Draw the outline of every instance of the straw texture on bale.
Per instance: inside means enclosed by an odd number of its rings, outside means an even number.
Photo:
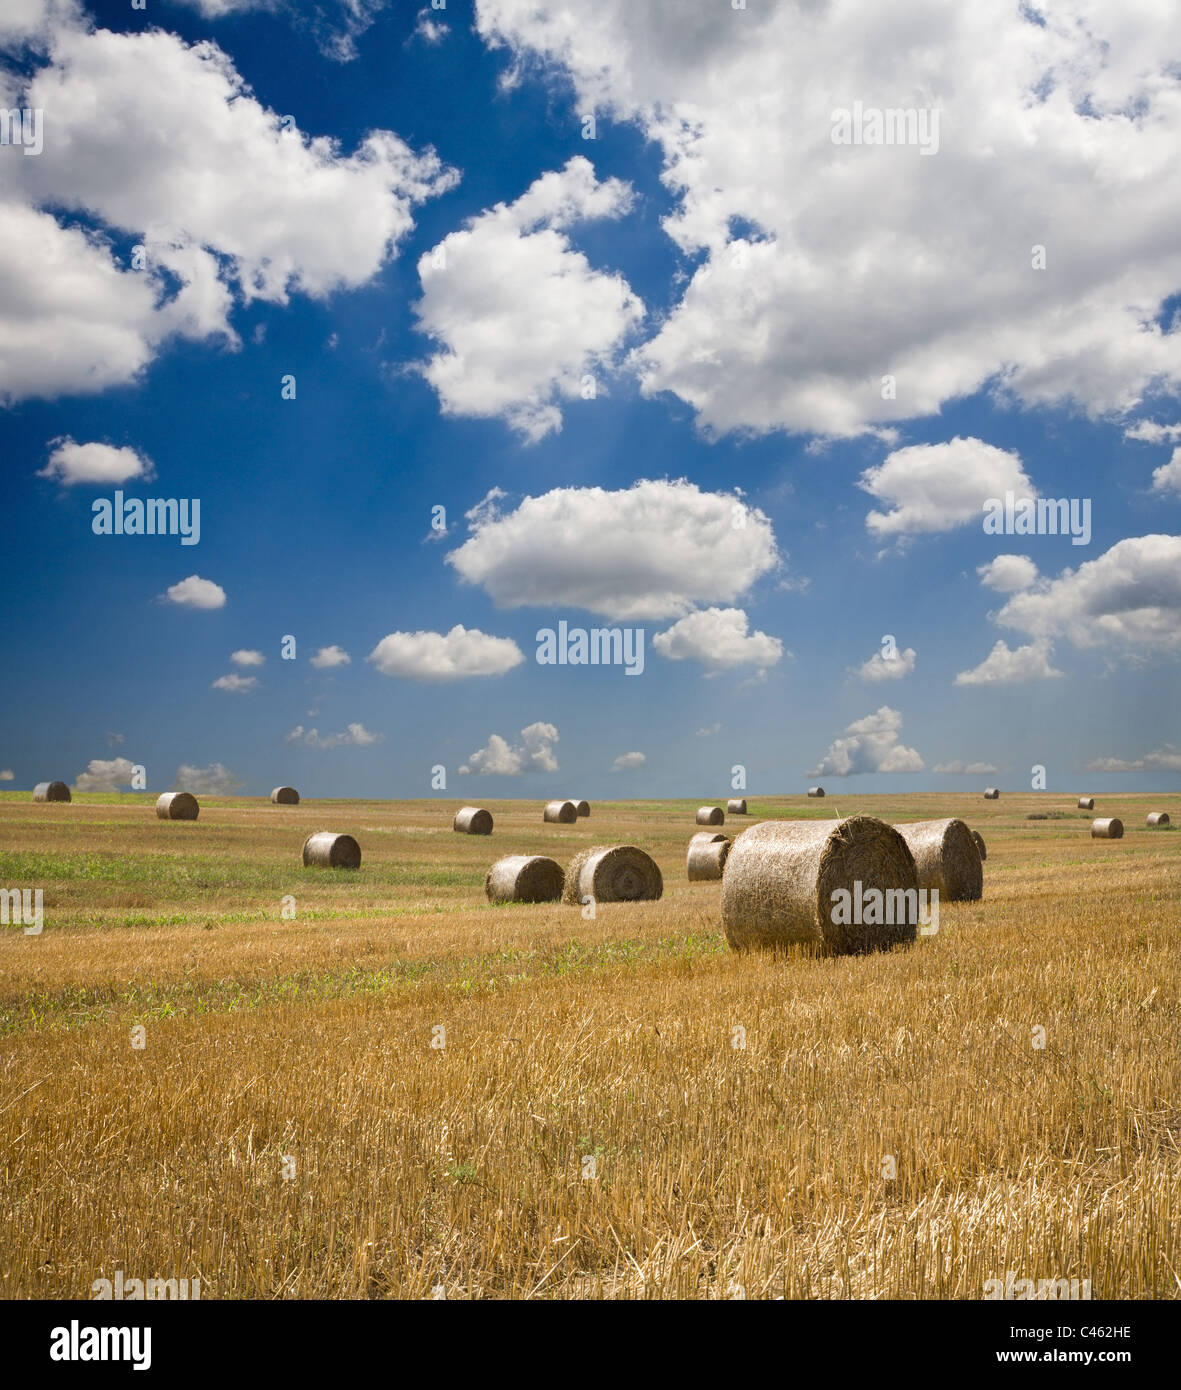
[[[467,806],[460,809],[456,814],[453,821],[453,831],[470,834],[491,834],[493,827],[493,819],[490,812],[482,808]]]
[[[722,916],[727,940],[733,949],[780,948],[802,943],[832,955],[861,953],[916,939],[919,885],[914,859],[899,831],[874,817],[857,816],[839,821],[768,821],[745,830],[732,844],[723,873]],[[834,892],[845,889],[854,901],[858,882],[863,893],[895,894],[881,913],[847,914],[893,916],[893,923],[841,922],[835,909]]]
[[[980,832],[973,830],[971,834],[980,856],[982,862],[986,860],[987,856],[986,845]]]
[[[1124,831],[1123,822],[1118,818],[1100,818],[1093,821],[1091,829],[1091,838],[1100,838],[1115,839],[1122,838]]]
[[[724,812],[720,806],[702,806],[697,810],[695,820],[698,825],[720,825],[724,823]]]
[[[186,792],[172,792],[161,794],[156,803],[156,813],[159,818],[171,820],[197,820],[199,812],[199,804],[194,796]]]
[[[361,850],[357,841],[350,835],[331,832],[317,832],[308,837],[303,846],[303,862],[305,866],[352,869],[359,868],[361,863]]]
[[[280,786],[272,790],[270,801],[275,804],[294,805],[299,804],[300,799],[298,791],[294,788],[289,786]]]
[[[575,802],[577,816],[581,818],[590,816],[590,808],[589,803],[585,800],[579,800]]]
[[[33,793],[33,802],[50,802],[54,801],[71,802],[71,795],[68,785],[61,781],[49,781],[36,784]]]
[[[728,800],[726,810],[728,814],[743,815],[747,815],[747,804],[745,799],[740,798]]]
[[[690,840],[690,845],[699,844],[707,844],[716,843],[731,838],[720,832],[702,830],[694,833]]]
[[[544,856],[515,855],[502,858],[491,866],[485,878],[485,892],[491,902],[551,903],[560,899],[564,884],[563,870],[557,862]]]
[[[825,797],[825,792],[823,787],[817,786],[808,789],[807,795],[810,797]]]
[[[1147,817],[1147,825],[1150,827],[1169,826],[1170,822],[1169,814],[1166,812],[1152,812]]]
[[[986,788],[984,794],[985,799],[999,799],[1000,792],[998,788]]]
[[[982,894],[981,855],[968,826],[957,817],[944,820],[910,823],[897,826],[915,860],[919,887],[927,890],[938,889],[941,902],[981,899]]]
[[[597,903],[658,900],[663,894],[663,880],[659,867],[649,855],[637,847],[624,845],[588,848],[576,855],[566,870],[562,901],[574,905],[580,904],[585,897],[593,897]]]
[[[731,844],[729,837],[717,836],[707,840],[694,836],[689,845],[686,864],[688,881],[692,882],[716,880],[721,880]]]
[[[543,813],[543,821],[550,823],[571,824],[577,819],[577,807],[573,801],[565,800],[555,800],[546,804]]]
[[[1094,810],[1094,797],[1079,797],[1077,805],[1079,809]]]

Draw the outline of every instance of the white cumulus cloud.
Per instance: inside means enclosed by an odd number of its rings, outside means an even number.
[[[116,447],[102,442],[77,443],[68,436],[51,442],[51,451],[45,468],[39,471],[38,476],[53,479],[67,487],[81,484],[116,485],[134,479],[146,482],[155,477],[152,461],[129,446]]]
[[[1181,495],[1181,446],[1177,446],[1173,452],[1169,461],[1155,469],[1152,476],[1152,490],[1156,492],[1170,492]]]
[[[976,569],[983,585],[997,592],[1008,593],[1030,588],[1038,579],[1038,570],[1036,564],[1026,556],[1011,554],[1002,554]]]
[[[841,737],[836,738],[815,767],[809,770],[808,775],[846,776],[867,773],[904,773],[919,772],[924,769],[923,759],[917,751],[900,743],[899,736],[903,721],[900,712],[883,705],[876,712],[848,725]]]
[[[317,669],[331,669],[351,663],[351,656],[337,644],[321,647],[310,659],[310,664]]]
[[[468,629],[458,624],[445,634],[431,631],[393,632],[380,640],[367,658],[384,674],[395,677],[444,681],[470,677],[502,675],[525,661],[524,655],[515,641],[486,634],[478,629]]]
[[[651,641],[654,649],[670,660],[696,660],[706,667],[710,674],[741,665],[753,665],[763,670],[779,662],[785,652],[782,641],[761,631],[750,633],[748,616],[743,609],[710,607],[690,614],[680,619],[664,632],[656,634]]]
[[[236,665],[243,667],[258,667],[265,663],[265,658],[263,653],[255,649],[238,649],[231,653],[230,660]]]
[[[977,667],[958,673],[955,678],[955,685],[980,685],[1013,684],[1042,679],[1062,677],[1063,673],[1052,666],[1049,645],[1044,642],[1037,642],[1011,649],[1004,640],[998,640],[987,657]]]
[[[231,795],[243,785],[242,779],[218,761],[204,767],[182,764],[178,769],[172,789],[187,791],[192,794]]]
[[[646,755],[639,751],[631,751],[620,755],[613,760],[612,771],[622,771],[634,769],[643,766],[646,762]]]
[[[246,693],[256,688],[258,681],[256,676],[244,676],[237,673],[230,673],[213,680],[211,688],[233,693]]]
[[[323,749],[351,746],[367,746],[384,741],[385,735],[371,732],[359,721],[347,725],[346,730],[335,734],[321,735],[316,728],[305,729],[301,724],[296,726],[284,737],[287,744]]]
[[[1086,770],[1101,772],[1153,772],[1160,771],[1181,773],[1181,748],[1167,742],[1162,747],[1136,759],[1125,759],[1106,757],[1093,760],[1086,764]]]
[[[166,589],[164,597],[169,601],[177,605],[209,610],[221,608],[226,604],[226,591],[218,584],[193,574]]]
[[[945,531],[971,522],[982,526],[986,499],[1002,497],[1007,489],[1021,496],[1037,496],[1036,490],[1025,473],[1018,455],[995,447],[973,437],[957,437],[946,443],[914,445],[892,451],[882,464],[865,470],[858,485],[890,510],[869,512],[865,526],[879,538]]]
[[[912,648],[907,648],[888,658],[880,651],[876,652],[858,668],[856,674],[861,680],[873,683],[904,678],[915,670],[917,651]]]
[[[517,776],[527,772],[556,772],[559,766],[553,745],[560,740],[558,730],[553,724],[539,721],[522,728],[520,744],[511,744],[499,734],[493,733],[485,746],[473,753],[459,769],[460,774],[476,774]]]
[[[122,757],[109,760],[93,759],[88,763],[86,771],[78,774],[75,780],[75,787],[80,792],[116,792],[130,785],[135,766],[129,759]]]

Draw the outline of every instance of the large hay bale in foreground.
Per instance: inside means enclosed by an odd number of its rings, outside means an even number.
[[[981,855],[968,826],[957,817],[943,820],[909,823],[896,826],[906,842],[915,860],[919,887],[928,890],[937,889],[941,902],[981,899],[982,895]]]
[[[662,895],[663,881],[659,867],[648,854],[633,845],[591,847],[576,855],[566,870],[562,901],[572,905],[579,905],[585,897],[593,897],[597,903],[658,900]]]
[[[555,800],[546,804],[543,813],[543,821],[550,823],[570,824],[575,822],[577,818],[577,808],[575,802],[568,800]]]
[[[542,856],[517,855],[504,857],[493,864],[486,875],[485,892],[491,902],[511,902],[534,903],[558,901],[561,897],[564,884],[564,875],[561,866],[553,859]]]
[[[987,857],[986,845],[981,833],[973,829],[971,832],[973,841],[975,844],[980,855],[981,861],[985,861]]]
[[[998,788],[985,788],[984,795],[985,799],[999,799],[1000,792]]]
[[[33,793],[33,802],[71,802],[71,794],[68,785],[64,782],[55,780],[36,784]]]
[[[724,823],[724,812],[720,806],[702,806],[696,811],[695,822],[700,825],[720,825]]]
[[[1170,818],[1168,812],[1151,812],[1147,817],[1147,826],[1152,827],[1170,826]]]
[[[728,799],[726,810],[728,814],[743,815],[747,815],[747,804],[745,798]]]
[[[913,856],[899,831],[874,817],[856,816],[844,820],[767,821],[742,832],[731,846],[723,874],[722,915],[727,940],[733,949],[780,948],[803,943],[829,954],[854,954],[883,948],[916,938],[918,915],[918,878]],[[863,910],[842,915],[834,895],[842,890],[850,896],[845,903],[862,903]],[[862,923],[842,920],[843,915],[862,916]],[[863,911],[872,901],[882,910]]]
[[[1100,818],[1093,821],[1091,828],[1091,838],[1098,838],[1115,839],[1122,838],[1124,831],[1123,822],[1118,818]]]
[[[350,835],[331,832],[317,832],[308,837],[303,846],[303,862],[305,866],[314,867],[353,869],[359,868],[361,863],[361,851],[358,842]]]
[[[299,804],[300,798],[298,791],[291,786],[281,786],[273,789],[270,799],[273,804],[294,805]]]
[[[825,791],[823,787],[819,786],[808,788],[807,796],[815,798],[821,798],[825,796]]]
[[[493,827],[493,818],[490,812],[482,808],[466,806],[456,812],[453,822],[453,830],[460,833],[475,834],[491,834]]]
[[[198,800],[191,794],[183,791],[164,793],[158,797],[155,808],[158,818],[169,820],[197,820],[199,812]]]
[[[688,881],[692,882],[721,880],[731,844],[730,839],[724,835],[708,836],[705,831],[691,839],[688,849],[686,864]]]
[[[1094,810],[1094,797],[1079,797],[1077,804],[1078,809]]]

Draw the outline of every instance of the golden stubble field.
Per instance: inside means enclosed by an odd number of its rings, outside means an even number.
[[[44,931],[0,930],[0,1292],[7,1297],[87,1297],[96,1278],[200,1278],[202,1297],[839,1297],[980,1299],[990,1278],[1090,1279],[1093,1298],[1177,1297],[1181,1290],[1181,832],[1143,827],[1149,809],[1181,810],[1176,797],[1102,796],[1093,813],[1125,820],[1123,841],[1094,841],[1073,797],[1038,794],[749,798],[751,816],[727,819],[727,833],[766,817],[870,813],[891,821],[960,814],[988,841],[983,902],[941,905],[938,935],[875,957],[734,956],[720,931],[720,884],[688,885],[683,860],[697,802],[593,803],[589,822],[543,826],[540,802],[487,802],[497,821],[492,838],[453,835],[454,802],[307,802],[293,809],[247,799],[204,798],[197,824],[158,822],[150,798],[84,796],[63,807],[0,794],[0,886],[44,888]],[[654,854],[666,877],[662,902],[579,908],[487,905],[482,876],[502,853],[548,853],[563,863],[586,844],[632,842]],[[299,848],[316,828],[354,833],[365,854],[359,873],[304,870]]]

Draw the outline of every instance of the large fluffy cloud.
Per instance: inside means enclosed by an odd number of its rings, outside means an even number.
[[[116,792],[130,785],[136,765],[124,756],[109,760],[93,759],[88,763],[86,771],[78,774],[75,780],[75,787],[80,792]]]
[[[998,592],[1010,593],[1029,588],[1039,578],[1036,564],[1026,556],[1003,553],[984,565],[977,567],[977,572],[983,585]]]
[[[102,442],[76,443],[70,436],[53,441],[47,464],[37,475],[53,479],[67,486],[82,484],[106,485],[121,484],[133,479],[145,482],[154,478],[154,467],[150,459],[128,446],[113,446]]]
[[[459,769],[460,774],[477,774],[517,776],[529,771],[556,772],[559,766],[553,746],[559,739],[558,729],[552,724],[538,721],[521,729],[521,743],[511,744],[499,734],[493,733],[485,746],[473,753]]]
[[[567,605],[616,618],[678,618],[699,603],[733,602],[781,561],[767,515],[726,494],[703,492],[689,482],[641,480],[629,489],[558,488],[537,497],[528,497],[513,510],[502,515],[495,498],[470,511],[471,537],[446,557],[463,579],[482,586],[501,607]]]
[[[469,629],[457,624],[446,634],[431,631],[395,632],[387,635],[375,646],[368,658],[384,675],[429,680],[452,680],[468,677],[501,675],[521,664],[525,658],[515,640],[487,635],[478,629]]]
[[[977,667],[957,673],[955,685],[987,685],[1023,683],[1033,680],[1061,677],[1063,673],[1052,666],[1050,648],[1046,642],[1037,642],[1011,649],[1004,640],[998,640],[987,657]]]
[[[892,451],[882,464],[864,471],[859,485],[890,511],[872,511],[865,517],[868,530],[880,537],[949,530],[970,522],[983,527],[984,505],[989,498],[1002,498],[1007,489],[1021,496],[1037,496],[1036,490],[1025,473],[1018,455],[971,437],[957,437],[946,443],[914,445]]]
[[[842,736],[835,739],[817,765],[808,771],[808,775],[846,776],[867,773],[904,773],[919,772],[924,769],[924,761],[917,751],[900,743],[899,736],[903,723],[901,713],[887,706],[881,706],[876,712],[848,725]]]
[[[499,204],[471,220],[418,261],[423,293],[417,308],[420,327],[442,346],[421,370],[439,395],[445,414],[503,417],[531,442],[562,426],[559,400],[580,395],[583,377],[609,364],[622,339],[643,314],[643,306],[620,276],[595,271],[564,235],[570,225],[593,218],[618,217],[630,207],[630,187],[613,178],[599,183],[588,160],[578,155],[561,170],[543,174],[514,204]]]
[[[1027,404],[1074,399],[1093,412],[1127,408],[1153,381],[1181,379],[1181,335],[1156,321],[1159,308],[1181,285],[1181,186],[1174,173],[1181,118],[1175,55],[1181,48],[1181,9],[1163,0],[1131,9],[1096,0],[1067,0],[1039,10],[1003,0],[956,6],[927,1],[900,12],[873,0],[814,6],[770,0],[738,10],[717,0],[600,0],[479,0],[476,24],[488,43],[508,46],[522,67],[537,57],[571,76],[579,104],[634,121],[663,151],[665,181],[676,202],[665,229],[687,254],[704,254],[680,301],[638,359],[645,391],[675,391],[711,431],[788,428],[842,435],[933,411],[989,382]],[[917,147],[833,144],[833,111],[859,102],[871,107],[938,109],[939,152],[928,158]],[[881,377],[896,377],[896,398],[882,399]],[[1033,269],[1035,244],[1047,248],[1046,270]],[[1112,217],[1112,207],[1135,207],[1136,217]]]
[[[697,660],[712,674],[735,666],[750,665],[765,669],[779,662],[784,652],[783,641],[760,631],[750,633],[748,616],[743,609],[710,607],[690,614],[674,623],[668,630],[653,636],[652,645],[663,656],[672,660]]]

